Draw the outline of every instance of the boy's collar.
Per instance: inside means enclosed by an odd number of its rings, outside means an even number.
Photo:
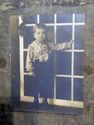
[[[41,45],[46,43],[44,42],[40,42],[35,40],[35,44],[36,43]]]

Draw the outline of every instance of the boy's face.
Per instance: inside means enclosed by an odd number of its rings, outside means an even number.
[[[37,28],[34,34],[34,39],[35,37],[36,41],[41,42],[43,42],[45,38],[45,30],[40,28]]]

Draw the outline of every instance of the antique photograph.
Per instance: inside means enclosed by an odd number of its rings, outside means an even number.
[[[83,111],[84,102],[83,101],[83,83],[84,77],[83,73],[84,61],[84,37],[83,39],[85,24],[85,13],[56,13],[54,14],[44,14],[28,15],[12,16],[10,20],[11,34],[11,63],[12,81],[11,88],[12,96],[11,101],[12,107],[16,110],[26,111],[45,112],[63,113],[70,114],[81,114]]]

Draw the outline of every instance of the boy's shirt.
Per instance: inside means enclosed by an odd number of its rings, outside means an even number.
[[[60,43],[54,44],[56,43],[48,42],[40,43],[36,41],[34,41],[29,45],[28,49],[26,61],[26,70],[30,72],[33,72],[34,68],[33,65],[33,61],[34,63],[37,59],[39,62],[46,62],[48,60],[49,56],[49,54],[50,54],[52,50],[63,50],[71,47],[69,47],[69,41],[68,43],[64,42],[66,43]]]

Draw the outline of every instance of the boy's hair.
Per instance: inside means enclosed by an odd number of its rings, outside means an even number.
[[[45,24],[35,24],[35,26],[33,28],[33,33],[37,32],[36,31],[36,29],[44,29],[44,31],[46,27]]]

